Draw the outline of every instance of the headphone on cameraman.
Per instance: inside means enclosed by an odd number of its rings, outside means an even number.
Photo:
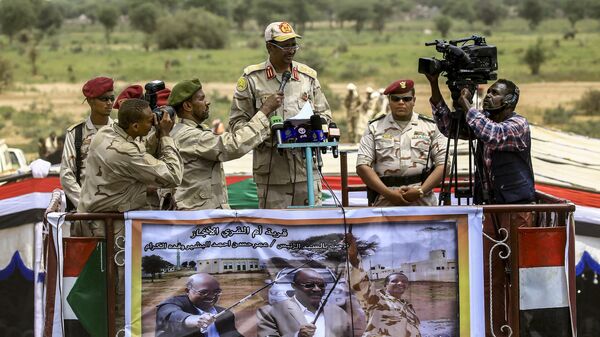
[[[502,102],[504,106],[508,106],[515,107],[518,102],[519,98],[520,92],[519,88],[515,85],[514,93],[505,95]]]

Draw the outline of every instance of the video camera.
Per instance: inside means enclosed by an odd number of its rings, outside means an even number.
[[[473,35],[471,37],[448,41],[442,40],[436,40],[432,42],[425,43],[426,46],[430,46],[435,45],[437,51],[443,54],[443,60],[439,60],[434,58],[419,58],[418,72],[427,75],[432,75],[445,72],[444,76],[448,78],[447,84],[452,94],[453,101],[459,98],[461,89],[466,87],[474,94],[477,84],[484,84],[491,80],[497,80],[497,75],[496,71],[498,68],[496,46],[486,44],[485,37]],[[473,40],[473,44],[465,44]],[[458,46],[459,43],[464,45]]]
[[[175,109],[171,106],[167,105],[163,106],[157,106],[157,93],[160,91],[165,89],[165,83],[160,80],[156,80],[149,82],[144,86],[145,90],[144,98],[149,104],[152,111],[157,117],[160,122],[163,116],[163,110],[160,109],[163,108],[170,114],[171,119],[175,118],[176,113]]]

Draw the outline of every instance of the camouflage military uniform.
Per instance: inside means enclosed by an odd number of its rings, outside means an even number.
[[[292,204],[297,205],[305,205],[307,200],[306,171],[305,163],[300,152],[284,151],[283,156],[279,155],[275,147],[276,142],[272,139],[267,139],[253,151],[253,174],[257,186],[260,208],[283,208]],[[277,92],[281,81],[281,74],[276,73],[268,59],[266,62],[247,67],[239,80],[234,94],[230,116],[230,127],[232,131],[238,130],[246,124],[258,111],[267,97]],[[329,124],[331,120],[331,112],[327,101],[321,90],[316,71],[301,63],[292,62],[292,77],[284,89],[285,98],[282,106],[274,114],[281,116],[284,120],[296,115],[307,102],[312,105],[314,112],[323,116]],[[315,184],[315,201],[319,205],[321,186],[318,172],[315,166],[313,173]],[[268,191],[268,200],[264,200]]]
[[[82,134],[80,180],[82,185],[85,177],[86,159],[88,154],[90,143],[98,130],[89,117],[84,121],[73,125],[67,129],[64,145],[60,171],[60,182],[65,193],[76,207],[79,203],[81,187],[76,180],[76,160],[75,137],[75,130],[78,125],[83,124]],[[107,125],[112,125],[113,121],[109,118]]]
[[[401,337],[420,337],[421,335],[419,328],[420,321],[412,305],[406,300],[396,298],[389,294],[383,289],[376,290],[373,283],[371,283],[367,274],[362,267],[361,261],[358,268],[354,268],[350,263],[350,280],[351,286],[367,314],[367,327],[362,337],[380,337],[384,336]]]
[[[199,125],[193,120],[184,118],[174,126],[171,135],[179,146],[179,150],[184,164],[184,171],[182,183],[176,190],[174,197],[177,209],[184,210],[221,208],[229,208],[225,177],[222,162],[238,158],[242,156],[270,136],[269,121],[263,113],[257,113],[248,124],[234,133],[224,133],[220,135],[215,135],[208,126]]]
[[[364,130],[358,130],[357,126],[360,113],[361,101],[359,96],[356,91],[349,91],[345,99],[344,104],[346,110],[348,135],[348,139],[352,142],[359,138],[363,131]]]
[[[359,109],[358,117],[357,117],[355,137],[355,142],[359,142],[362,136],[366,131],[369,121],[374,113],[376,104],[377,104],[377,99],[370,95],[366,101],[362,105]]]
[[[411,120],[406,122],[404,129],[393,117],[393,113],[389,113],[370,123],[360,142],[356,166],[365,165],[372,167],[378,176],[409,176],[420,175],[426,164],[429,150],[430,152],[430,167],[444,164],[445,157],[446,139],[439,131],[435,123],[430,119],[413,112]],[[434,206],[438,204],[434,193],[430,191],[412,205],[423,205]],[[389,206],[384,198],[380,195],[374,205],[379,206]],[[420,187],[420,182],[409,186]]]

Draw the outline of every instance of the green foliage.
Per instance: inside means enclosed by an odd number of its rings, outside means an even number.
[[[53,2],[44,1],[41,6],[39,10],[37,23],[36,24],[36,28],[49,33],[53,33],[57,31],[62,25],[63,21],[63,17],[60,6]]]
[[[106,43],[110,43],[110,35],[113,31],[118,22],[119,14],[118,10],[114,7],[110,5],[104,5],[99,8],[98,14],[98,20],[103,26],[105,30]]]
[[[156,37],[158,43],[159,49],[167,49],[190,48],[222,49],[226,46],[228,39],[228,22],[224,19],[202,9],[192,9],[185,11],[178,11],[171,15],[159,19],[157,24],[161,27],[168,27],[168,29],[157,30]]]
[[[532,75],[538,75],[541,65],[548,60],[548,54],[544,48],[541,39],[538,39],[537,43],[528,47],[523,57],[523,61],[527,64],[530,69]]]
[[[12,83],[13,79],[13,72],[11,63],[7,59],[0,57],[0,93],[5,89]]]
[[[553,109],[549,109],[544,112],[543,117],[544,124],[550,124],[554,125],[565,124],[569,121],[574,113],[573,111],[568,111],[560,105],[558,107]]]
[[[505,17],[507,13],[507,9],[503,5],[496,1],[492,0],[483,0],[476,2],[475,10],[479,19],[485,24],[489,26],[495,25],[501,21]]]
[[[573,29],[575,28],[575,24],[586,16],[587,1],[582,1],[562,0],[560,3],[560,7],[564,13],[565,17],[569,20]]]
[[[328,63],[326,58],[322,56],[319,52],[313,49],[309,49],[311,50],[301,52],[295,57],[298,61],[306,64],[317,71],[320,76],[325,73]]]
[[[519,16],[527,20],[528,20],[530,29],[535,30],[536,28],[545,17],[546,15],[546,9],[544,5],[541,0],[525,0],[521,5],[519,12]]]
[[[379,0],[381,1],[376,1],[373,5],[372,9],[373,13],[373,29],[374,29],[380,32],[384,31],[386,21],[394,14],[395,7],[391,0]]]
[[[157,30],[157,26],[158,14],[158,10],[153,4],[149,3],[145,3],[133,8],[129,12],[129,17],[130,23],[133,28],[145,33],[150,34]]]
[[[2,0],[0,3],[0,28],[3,34],[7,35],[12,43],[13,37],[20,31],[32,27],[36,20],[35,11],[32,4],[29,0]]]
[[[287,9],[286,4],[281,1],[277,0],[256,0],[252,2],[253,5],[250,9],[250,16],[256,21],[257,25],[263,29],[270,23],[276,21],[280,21],[287,16]]]
[[[187,9],[192,8],[201,8],[209,12],[228,19],[230,10],[229,5],[230,1],[220,0],[183,0],[183,7]]]
[[[445,15],[452,18],[461,19],[471,22],[476,19],[476,15],[473,1],[469,0],[452,0],[444,2],[441,12]]]
[[[590,120],[592,121],[577,122],[566,125],[566,130],[572,132],[582,135],[595,138],[600,138],[600,121],[596,120]]]
[[[576,108],[586,115],[596,116],[600,116],[600,91],[596,90],[590,90],[585,93],[582,97],[576,104]]]
[[[441,34],[443,38],[446,38],[449,31],[452,25],[452,21],[449,17],[445,16],[441,15],[443,16],[439,16],[434,20],[436,27],[436,28]]]
[[[339,11],[339,20],[344,21],[351,21],[355,22],[355,31],[358,35],[364,28],[365,22],[369,20],[373,15],[372,10],[369,3],[362,1],[356,1],[352,1],[344,2],[343,5]]]

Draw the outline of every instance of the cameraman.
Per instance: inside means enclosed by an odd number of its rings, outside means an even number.
[[[281,106],[284,98],[282,93],[272,94],[265,99],[258,112],[242,127],[233,132],[225,132],[217,136],[208,125],[202,124],[209,116],[209,102],[198,79],[193,79],[180,82],[174,86],[168,101],[169,105],[173,106],[179,119],[171,132],[172,137],[177,141],[184,164],[184,173],[181,185],[176,188],[172,199],[173,207],[179,210],[190,210],[224,208],[229,208],[227,191],[222,162],[239,158],[270,137],[270,125],[268,116]]]
[[[519,88],[512,82],[501,78],[489,88],[483,102],[483,112],[471,107],[472,94],[468,89],[463,88],[455,105],[466,112],[466,124],[477,140],[475,186],[474,204],[503,204],[530,203],[535,201],[534,175],[532,169],[530,152],[531,144],[530,129],[526,118],[514,112],[519,98]],[[441,94],[438,83],[439,74],[426,76],[430,83],[432,94],[430,100],[434,117],[439,129],[444,135],[449,136],[451,113]]]

